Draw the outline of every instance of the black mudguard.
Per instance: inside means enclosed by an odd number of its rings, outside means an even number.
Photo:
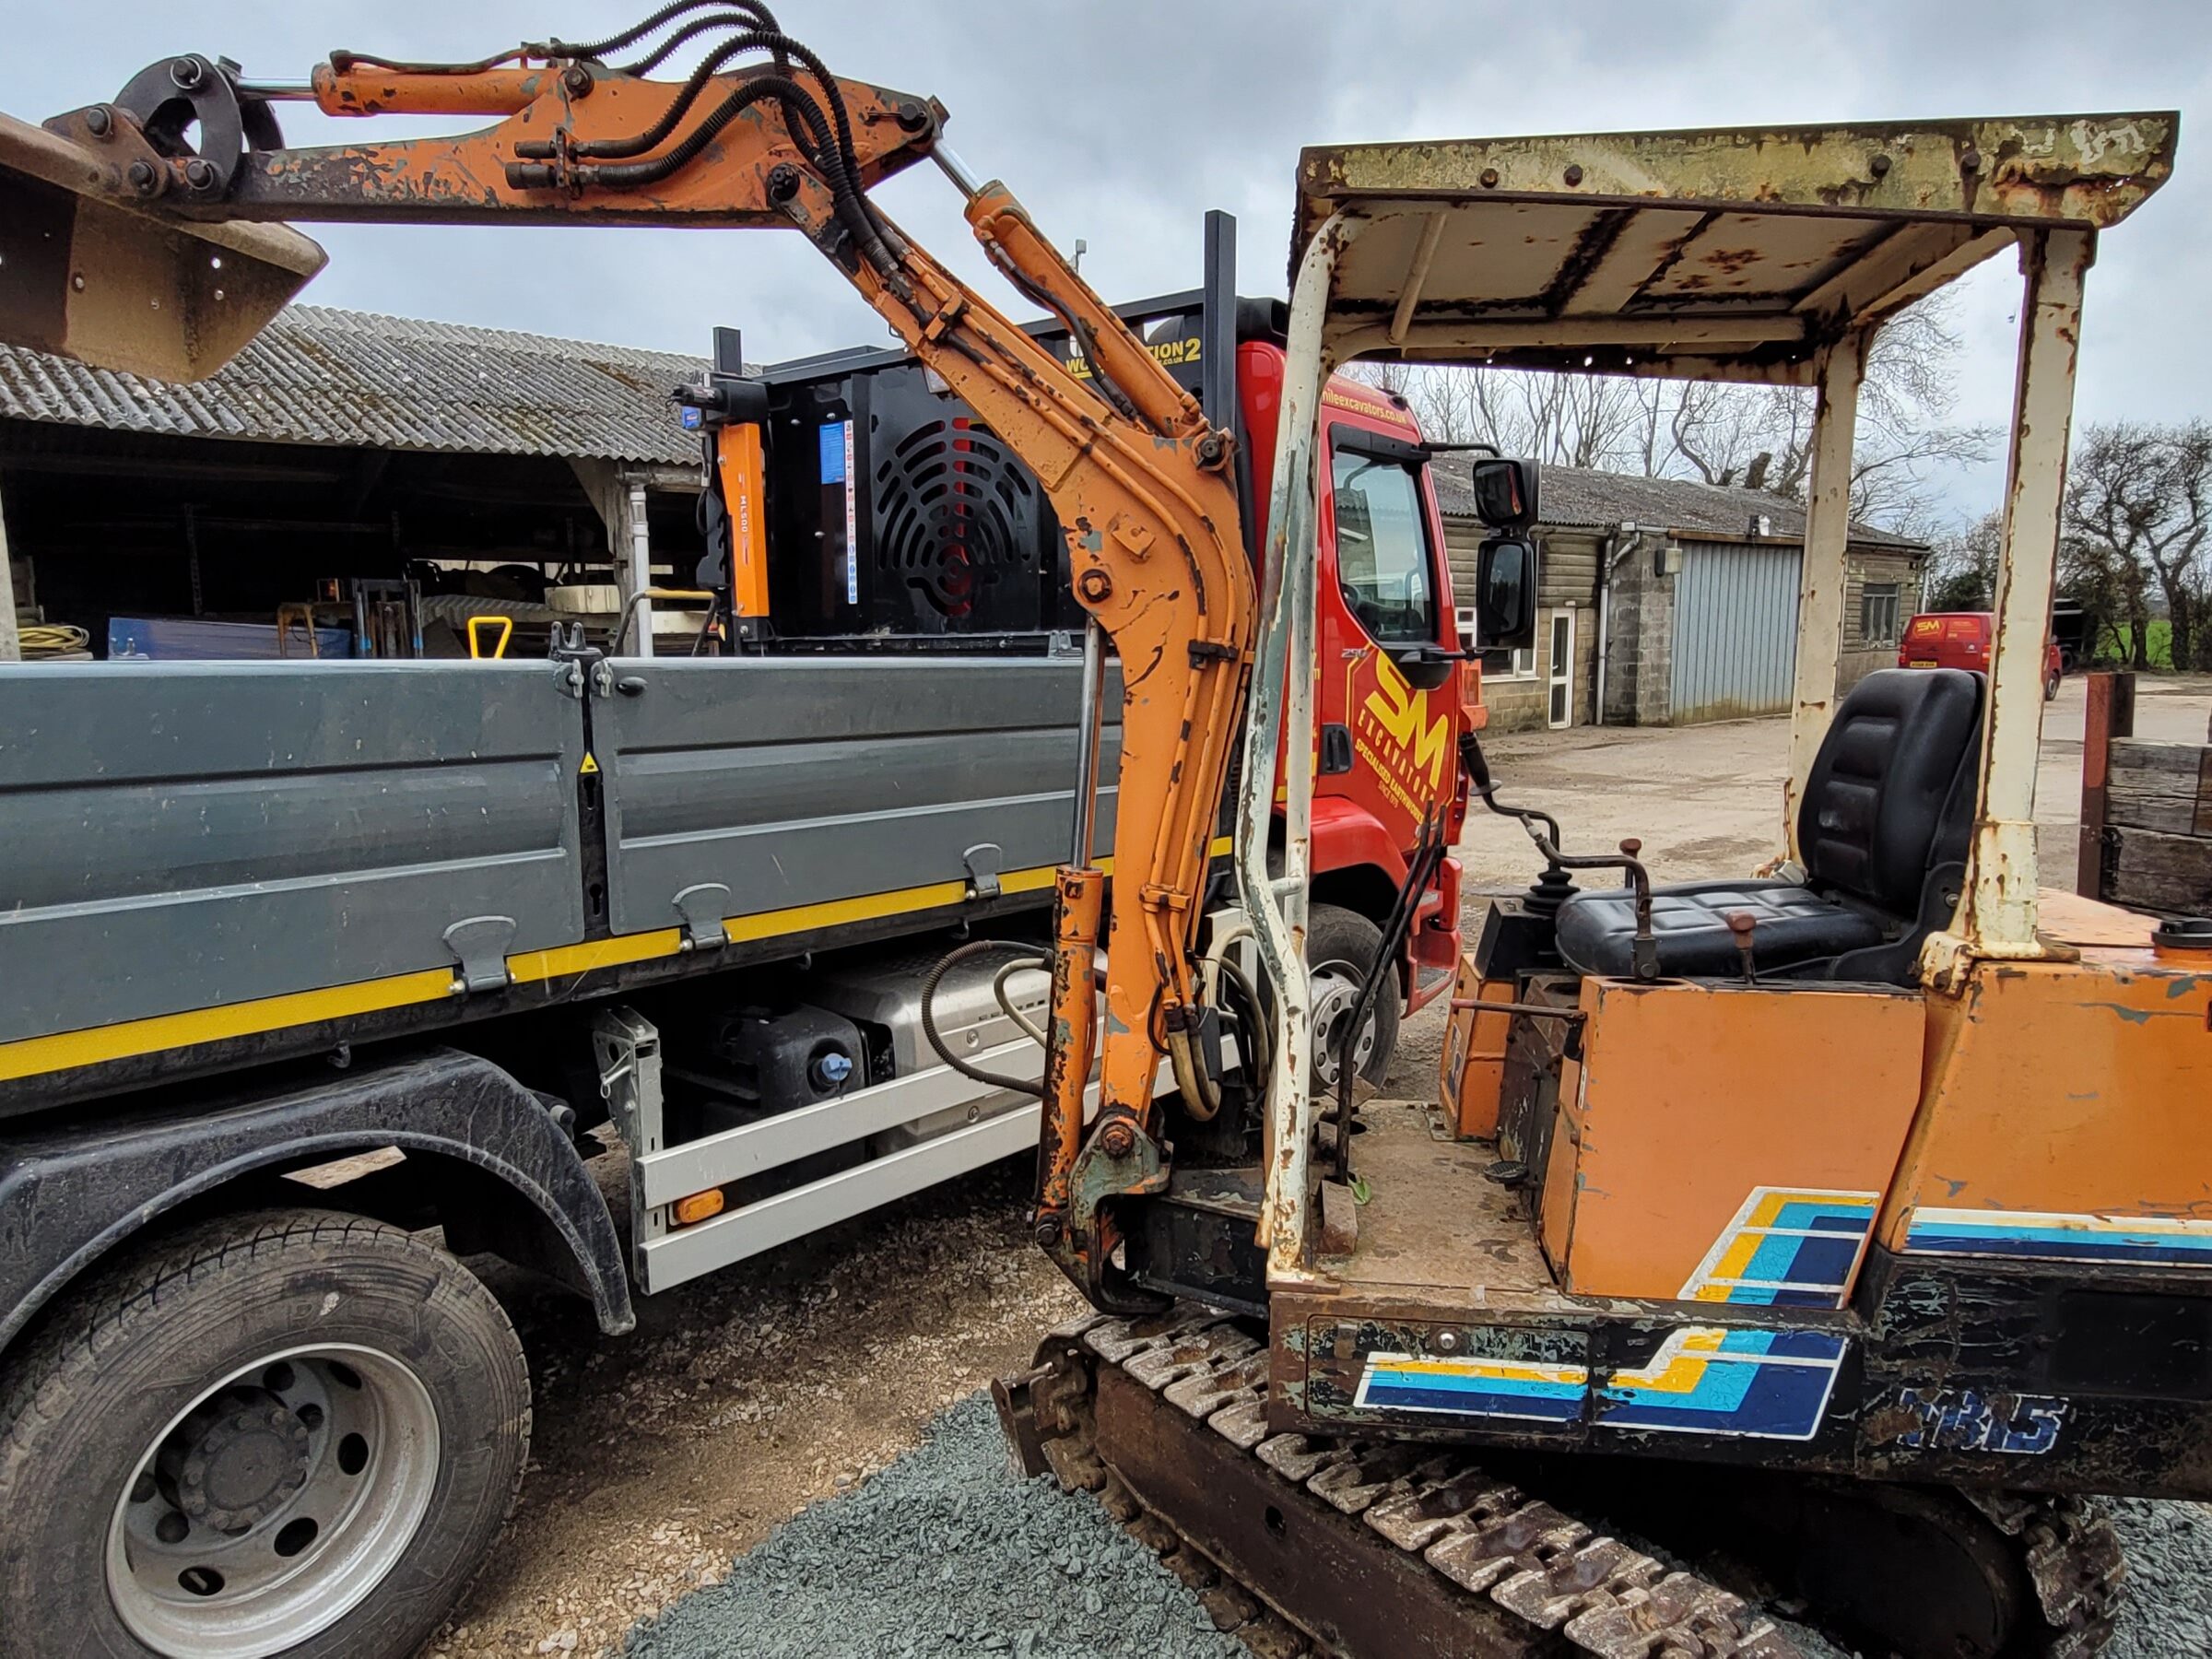
[[[216,1098],[119,1112],[94,1124],[26,1131],[0,1138],[0,1346],[12,1340],[42,1305],[100,1257],[162,1216],[228,1188],[375,1148],[398,1147],[425,1178],[446,1195],[441,1210],[454,1249],[483,1248],[548,1274],[592,1299],[602,1329],[619,1334],[636,1324],[619,1238],[607,1204],[549,1102],[482,1057],[441,1046],[302,1080],[300,1074]],[[304,1186],[290,1194],[294,1203],[313,1196]]]

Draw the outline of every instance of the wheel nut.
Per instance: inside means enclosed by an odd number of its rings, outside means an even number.
[[[1080,596],[1094,604],[1101,603],[1111,596],[1114,587],[1112,579],[1104,570],[1094,567],[1085,570],[1078,578],[1077,587]]]
[[[1106,1124],[1100,1132],[1100,1142],[1101,1149],[1107,1156],[1116,1159],[1126,1157],[1134,1150],[1135,1137],[1133,1126],[1125,1120],[1115,1120]]]

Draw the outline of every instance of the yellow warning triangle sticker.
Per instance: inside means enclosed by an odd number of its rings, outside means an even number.
[[[591,775],[598,773],[600,769],[594,756],[587,751],[580,767],[580,775]]]

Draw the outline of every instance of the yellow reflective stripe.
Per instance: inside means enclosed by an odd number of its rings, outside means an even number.
[[[0,1044],[0,1082],[440,1000],[453,994],[453,968],[442,967],[357,982],[266,997]],[[957,880],[729,918],[724,927],[732,942],[739,943],[965,902],[968,886]],[[680,929],[667,928],[516,954],[507,959],[510,978],[517,983],[537,982],[677,954],[683,941]],[[1001,889],[1014,894],[1052,888],[1056,866],[1039,866],[1003,875]],[[1210,843],[1211,856],[1226,855],[1234,844],[1227,836]],[[1112,859],[1097,861],[1110,874]]]
[[[874,919],[911,911],[961,903],[969,895],[966,882],[956,880],[882,893],[726,918],[724,925],[732,943],[740,943],[850,922]],[[1002,877],[1002,885],[1010,883],[1013,877]]]
[[[532,982],[580,974],[600,968],[621,965],[677,953],[681,944],[681,929],[666,928],[528,952],[508,958],[509,978],[515,982]]]
[[[440,1000],[451,995],[455,971],[450,966],[349,984],[289,994],[0,1044],[0,1081],[265,1032],[280,1029]]]

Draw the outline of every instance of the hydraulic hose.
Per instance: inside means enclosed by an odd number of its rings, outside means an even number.
[[[1002,1013],[1041,1048],[1048,1046],[1049,1040],[1045,1030],[1031,1022],[1026,1014],[1015,1005],[1007,989],[1007,982],[1016,973],[1034,968],[1030,961],[1017,958],[1002,968],[994,979],[994,994]]]
[[[1053,953],[1039,947],[1006,940],[976,940],[960,946],[943,958],[924,975],[920,991],[920,1013],[924,1032],[933,1050],[948,1066],[970,1079],[1041,1100],[1046,1096],[1042,1081],[1016,1078],[985,1071],[952,1053],[936,1027],[934,1016],[934,997],[945,974],[960,962],[991,953],[1012,952],[1050,968]]]
[[[1376,956],[1363,980],[1344,1028],[1343,1050],[1337,1058],[1335,1162],[1338,1179],[1347,1179],[1350,1171],[1350,1145],[1353,1112],[1354,1055],[1358,1036],[1371,1011],[1383,977],[1399,954],[1421,900],[1451,841],[1445,818],[1433,813],[1425,818],[1406,879],[1383,924]]]
[[[619,33],[594,42],[576,44],[554,41],[547,43],[559,55],[600,61],[609,53],[624,50],[653,34],[678,17],[712,6],[737,4],[743,0],[673,0],[651,16]]]
[[[1194,1051],[1189,1031],[1175,1029],[1167,1032],[1167,1045],[1173,1073],[1186,1112],[1194,1120],[1202,1123],[1210,1122],[1218,1115],[1222,1099],[1218,1084],[1206,1070]]]
[[[1214,964],[1222,982],[1235,992],[1240,1006],[1236,1013],[1245,1036],[1244,1064],[1253,1093],[1264,1100],[1273,1069],[1272,1026],[1265,1006],[1249,979],[1231,962],[1222,958]]]
[[[764,6],[739,4],[739,0],[720,0],[736,8],[693,19],[643,57],[615,66],[619,74],[642,76],[649,74],[688,41],[722,29],[734,28],[776,31],[780,27]]]

